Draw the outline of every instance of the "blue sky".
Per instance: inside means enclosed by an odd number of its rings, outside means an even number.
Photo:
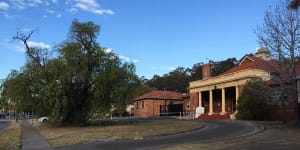
[[[218,61],[233,57],[239,59],[246,54],[250,53],[254,53],[258,45],[256,36],[253,31],[257,25],[262,24],[265,11],[269,5],[274,6],[277,0],[64,0],[0,0],[0,79],[5,79],[12,69],[18,70],[25,64],[25,55],[23,45],[18,41],[12,41],[12,38],[18,29],[26,31],[38,28],[39,32],[34,34],[30,40],[30,45],[46,48],[53,51],[54,47],[66,39],[71,23],[75,19],[82,21],[92,21],[101,26],[101,31],[98,37],[98,41],[102,47],[112,49],[124,61],[135,63],[136,67],[136,72],[140,77],[144,76],[149,79],[155,74],[160,75],[166,74],[179,66],[191,68],[193,64],[210,60]]]

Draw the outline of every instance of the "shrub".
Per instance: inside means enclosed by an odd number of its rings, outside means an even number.
[[[247,82],[238,100],[238,103],[237,108],[238,112],[236,116],[238,119],[249,120],[264,120],[269,117],[271,107],[268,101],[270,95],[271,89],[261,80],[256,79],[252,79]]]

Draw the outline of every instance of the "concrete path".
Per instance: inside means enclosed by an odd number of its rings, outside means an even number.
[[[22,123],[22,150],[52,150],[52,149],[48,143],[43,136],[41,136],[39,132],[35,130],[32,126],[27,120],[23,120]]]
[[[108,142],[98,142],[87,144],[81,144],[62,147],[55,148],[58,150],[80,150],[84,149],[89,150],[95,150],[99,149],[110,150],[121,150],[144,149],[148,149],[169,146],[173,146],[178,144],[182,144],[197,143],[207,141],[225,139],[236,138],[257,133],[263,130],[263,127],[245,122],[239,121],[232,121],[226,120],[228,121],[200,121],[198,122],[205,125],[205,127],[196,131],[181,133],[183,134],[177,134],[165,136],[161,136],[147,137],[142,140],[123,140]]]

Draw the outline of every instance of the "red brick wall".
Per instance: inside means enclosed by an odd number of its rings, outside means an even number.
[[[172,100],[155,100],[149,99],[147,100],[143,100],[135,101],[134,104],[134,116],[139,117],[151,117],[160,116],[160,106],[163,105],[170,105]],[[182,104],[185,102],[181,101],[173,101],[173,104]],[[144,102],[144,107],[142,107],[142,103]],[[137,107],[138,104],[138,109]]]
[[[196,111],[196,107],[200,106],[199,105],[199,97],[198,99],[199,95],[198,93],[190,93],[190,112],[195,112]]]
[[[288,100],[285,106],[286,107],[287,119],[288,120],[293,120],[295,119],[295,115],[294,106],[295,106],[294,97],[292,97],[292,91],[291,87],[288,87],[286,91],[287,92]],[[278,103],[274,104],[273,103],[272,109],[270,113],[270,117],[267,119],[272,120],[282,120],[283,115],[283,111],[282,104]]]
[[[206,79],[210,78],[211,74],[211,69],[210,64],[206,64],[202,65],[202,79]]]

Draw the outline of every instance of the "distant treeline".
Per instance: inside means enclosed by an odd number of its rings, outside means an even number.
[[[176,69],[168,73],[161,76],[157,75],[155,75],[150,79],[145,79],[143,76],[142,79],[143,83],[148,86],[154,88],[161,90],[175,91],[182,92],[187,92],[187,87],[189,86],[189,82],[191,81],[200,80],[202,79],[202,67],[205,63],[201,62],[200,63],[194,64],[192,68],[177,67]],[[217,76],[221,74],[231,68],[237,65],[238,65],[239,61],[235,58],[228,58],[228,59],[221,61],[214,61],[210,60],[209,63],[211,67],[211,76]]]

